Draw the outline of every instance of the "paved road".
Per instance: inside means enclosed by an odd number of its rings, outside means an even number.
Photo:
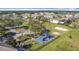
[[[15,51],[17,50],[12,48],[1,46],[0,46],[0,51]]]
[[[16,51],[16,49],[15,49],[10,46],[6,44],[0,43],[0,51]]]

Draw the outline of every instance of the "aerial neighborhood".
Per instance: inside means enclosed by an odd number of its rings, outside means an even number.
[[[7,11],[3,12],[0,12],[0,51],[65,51],[69,50],[70,51],[75,50],[79,50],[79,12],[71,11],[72,12],[64,11],[50,11],[52,12],[46,11],[35,11],[37,12],[33,11]]]

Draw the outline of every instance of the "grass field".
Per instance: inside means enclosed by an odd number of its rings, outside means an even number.
[[[35,41],[30,42],[34,45],[31,45],[33,46],[27,50],[34,51],[36,51],[42,48],[43,46],[44,48],[44,44],[45,46],[47,42],[39,43],[35,42],[34,44],[32,43]]]
[[[68,27],[63,25],[59,25],[55,24],[46,23],[44,24],[49,30],[50,28],[50,33],[56,31],[60,32],[61,33],[62,33],[60,36],[53,41],[46,42],[42,43],[39,43],[32,41],[29,42],[33,44],[31,48],[27,49],[33,51],[79,51],[79,29],[76,29]],[[55,27],[61,27],[65,28],[69,30],[68,32],[64,32],[64,33],[60,31],[56,30],[54,30]],[[70,37],[71,35],[71,39]],[[53,28],[54,29],[52,29],[52,28]]]
[[[79,50],[79,29],[76,29],[68,27],[67,26],[54,24],[46,23],[46,25],[49,29],[54,28],[57,26],[58,27],[63,27],[68,29],[69,31],[64,33],[60,32],[62,33],[59,38],[55,39],[56,40],[52,42],[46,46],[39,50],[42,51],[52,51],[50,50],[57,51],[64,51],[71,50],[69,51],[75,50]],[[72,38],[69,37],[72,36]],[[51,32],[53,31],[52,29]],[[56,29],[55,31],[57,31]]]
[[[39,50],[44,51],[53,51],[51,50],[56,51],[73,51],[77,50],[75,51],[79,50],[79,30],[77,29],[75,29],[69,32],[67,32],[62,35],[57,39],[46,46]],[[69,37],[71,34],[72,38]]]

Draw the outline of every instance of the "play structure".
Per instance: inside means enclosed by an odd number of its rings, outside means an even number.
[[[36,41],[37,42],[41,43],[42,42],[51,40],[55,37],[50,35],[49,36],[48,31],[46,31],[41,35],[39,35],[41,36],[37,38]]]

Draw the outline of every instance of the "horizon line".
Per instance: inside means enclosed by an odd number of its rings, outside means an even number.
[[[79,8],[0,8],[0,11],[79,11]]]

